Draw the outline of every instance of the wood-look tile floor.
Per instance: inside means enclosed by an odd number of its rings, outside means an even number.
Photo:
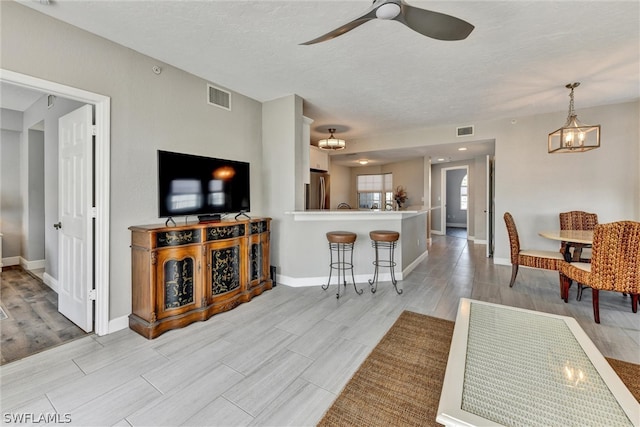
[[[492,260],[484,257],[485,245],[467,245],[468,240],[434,235],[429,255],[399,286],[405,291],[398,296],[389,282],[379,283],[377,294],[370,294],[367,284],[358,284],[366,290],[362,296],[355,295],[352,285],[338,301],[335,297],[335,287],[323,292],[320,287],[292,288],[281,285],[230,311],[179,330],[170,331],[153,340],[147,340],[128,329],[100,337],[92,335],[0,367],[1,393],[0,402],[3,414],[59,414],[73,425],[155,425],[223,425],[227,426],[266,425],[315,425],[355,371],[404,309],[452,320],[456,317],[459,297],[467,297],[575,317],[604,355],[640,364],[640,314],[632,314],[629,299],[619,294],[603,292],[601,296],[601,325],[593,323],[590,294],[586,292],[581,302],[575,301],[575,288],[567,305],[560,299],[557,273],[522,268],[514,287],[509,289],[510,266],[494,266]]]
[[[0,320],[0,364],[5,364],[53,347],[86,335],[84,331],[57,311],[57,294],[38,278],[20,267],[16,266],[3,269],[0,275],[0,303],[8,318]]]

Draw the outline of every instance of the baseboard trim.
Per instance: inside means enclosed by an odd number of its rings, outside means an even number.
[[[109,320],[108,329],[108,334],[109,334],[128,328],[129,324],[129,317],[127,314],[126,316],[122,316],[111,320]]]
[[[7,267],[11,266],[20,265],[20,259],[22,259],[18,256],[14,256],[16,257],[7,257],[2,259],[2,261],[3,267]]]
[[[494,256],[494,264],[500,265],[504,265],[511,266],[511,263],[510,258],[495,258]]]
[[[296,278],[278,274],[276,280],[278,285],[283,285],[291,287],[308,287],[325,285],[329,276],[313,277],[308,277]],[[353,275],[357,284],[368,284],[368,280],[372,279],[372,274],[361,274],[359,275]],[[378,281],[391,281],[391,275],[388,271],[387,273],[379,272],[378,277]],[[402,280],[405,273],[397,271],[395,275],[397,280]],[[337,277],[334,275],[330,284],[332,286],[337,284]],[[352,284],[349,276],[346,285]]]
[[[418,264],[428,257],[428,250],[425,250],[422,254],[415,259],[412,263],[403,270],[403,277],[408,276],[418,265]]]
[[[45,267],[45,261],[44,259],[40,260],[29,261],[21,257],[20,258],[20,265],[26,270],[44,269]]]
[[[43,276],[43,282],[48,286],[55,292],[58,293],[59,289],[59,287],[57,279],[53,278],[52,276],[45,272]]]

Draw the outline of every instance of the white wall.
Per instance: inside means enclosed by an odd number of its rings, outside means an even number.
[[[26,261],[38,261],[45,260],[45,273],[55,281],[58,277],[58,231],[53,228],[53,224],[59,222],[58,203],[58,119],[68,113],[80,107],[82,103],[57,97],[52,107],[47,106],[47,96],[44,95],[24,111],[23,118],[22,136],[23,178],[22,197],[25,211],[24,227],[22,231],[25,239],[30,242],[23,250]],[[33,153],[29,140],[30,129],[44,122],[44,145],[42,153]],[[42,166],[31,167],[31,159],[34,154],[44,156]],[[42,201],[33,199],[33,188],[44,192]]]
[[[20,191],[20,132],[9,130],[3,128],[0,135],[1,139],[0,150],[0,231],[3,235],[2,242],[2,257],[7,258],[15,258],[16,264],[21,254],[23,204]],[[6,126],[7,121],[3,120],[2,126]],[[20,128],[21,126],[21,112],[20,114]]]
[[[522,248],[532,247],[553,250],[558,248],[557,243],[537,236],[540,230],[559,228],[558,213],[573,210],[582,210],[597,213],[601,223],[625,219],[640,220],[639,202],[640,198],[639,156],[640,144],[639,101],[578,110],[578,117],[585,123],[601,125],[601,148],[582,153],[548,154],[546,143],[548,133],[558,128],[565,121],[561,112],[517,119],[516,125],[509,125],[496,140],[496,242],[495,261],[508,263],[509,253],[508,238],[502,217],[505,211],[511,212],[517,225]]]
[[[285,212],[294,211],[304,197],[304,187],[298,184],[303,182],[302,171],[296,168],[295,162],[298,157],[297,150],[302,150],[302,99],[294,95],[286,97],[264,103],[262,108],[263,171],[262,184],[261,189],[264,195],[264,214],[272,218],[271,229],[271,263],[279,269],[278,274],[287,269],[289,260],[286,255],[291,248],[292,229],[286,225],[289,219],[285,217]],[[298,172],[299,183],[295,180]]]
[[[206,81],[198,77],[12,2],[2,2],[0,49],[3,68],[111,97],[111,124],[110,299],[110,320],[129,315],[131,307],[130,225],[159,223],[157,201],[157,150],[160,149],[249,162],[251,166],[251,215],[264,215],[262,180],[262,105],[258,102],[232,91],[232,112],[206,104]],[[155,64],[163,69],[159,76],[151,71]]]
[[[357,205],[353,202],[355,195],[352,194],[351,175],[352,168],[350,167],[330,164],[330,209],[337,209],[337,206],[341,203],[347,203],[353,208],[357,208]]]

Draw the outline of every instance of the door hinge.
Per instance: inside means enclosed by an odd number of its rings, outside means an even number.
[[[97,297],[97,294],[96,289],[91,289],[88,294],[89,301],[90,300],[94,300],[95,301]]]
[[[92,218],[96,218],[97,216],[97,208],[95,207],[91,207],[90,210],[90,215]]]
[[[97,134],[97,127],[96,125],[92,125],[91,128],[92,136],[96,136]]]

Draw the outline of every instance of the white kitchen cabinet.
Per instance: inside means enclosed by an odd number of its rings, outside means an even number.
[[[328,153],[322,150],[315,146],[310,146],[310,168],[313,169],[323,171],[329,171],[329,157]]]

